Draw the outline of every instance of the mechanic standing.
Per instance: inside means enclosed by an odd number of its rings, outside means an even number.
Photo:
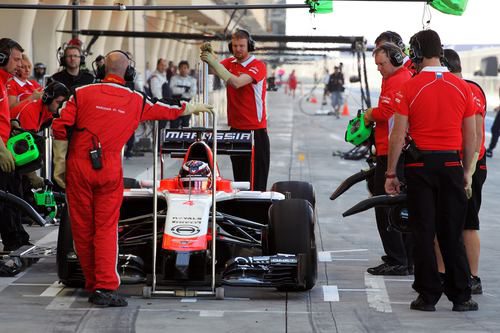
[[[126,53],[117,49],[106,56],[104,72],[105,76],[100,83],[77,88],[74,95],[62,106],[60,117],[53,122],[54,144],[54,179],[61,187],[65,186],[75,247],[86,280],[85,287],[92,293],[88,302],[103,306],[127,306],[127,300],[115,293],[120,283],[117,271],[117,232],[119,213],[123,195],[123,178],[121,160],[121,152],[124,145],[138,125],[139,121],[159,119],[174,119],[181,115],[212,111],[209,105],[183,103],[180,107],[172,106],[158,102],[154,104],[143,95],[124,86],[125,82],[133,79],[135,72]],[[67,127],[74,127],[73,133],[68,143]]]
[[[479,226],[479,214],[482,198],[482,188],[487,176],[485,148],[484,144],[485,138],[484,119],[486,115],[486,97],[481,87],[476,83],[472,81],[466,80],[472,91],[474,98],[476,137],[475,151],[471,167],[472,179],[471,192],[470,197],[467,203],[467,210],[463,235],[466,252],[469,265],[471,272],[471,294],[482,294],[482,287],[481,280],[478,275],[480,249]],[[460,57],[453,49],[444,49],[444,62],[450,72],[460,78],[462,78],[462,70]],[[440,252],[437,253],[438,265],[438,269],[440,273],[445,273],[445,269]],[[440,251],[438,246],[435,251]]]
[[[64,50],[62,55],[59,59],[59,63],[64,69],[56,73],[49,79],[49,82],[56,81],[63,83],[73,94],[77,87],[89,84],[94,82],[94,76],[86,70],[82,69],[85,64],[85,58],[80,47],[76,45],[68,45]]]
[[[412,75],[413,77],[416,73],[413,63],[408,55],[407,55],[405,43],[403,41],[402,37],[397,33],[393,31],[385,31],[378,36],[375,41],[375,47],[379,47],[382,44],[387,42],[395,44],[400,49],[404,56],[403,65]]]
[[[7,81],[22,65],[22,56],[23,48],[14,40],[7,38],[2,38],[0,41],[0,190],[8,192],[21,198],[21,178],[19,174],[15,172],[15,163],[12,154],[6,147],[6,143],[10,136],[11,128],[8,96],[6,86]],[[18,209],[4,202],[0,202],[0,235],[2,239],[3,247],[3,251],[13,251],[24,245],[29,244],[29,236],[24,229],[21,223],[21,215]]]
[[[227,103],[228,123],[232,131],[247,131],[252,130],[254,134],[254,149],[253,164],[251,156],[231,156],[233,173],[235,181],[250,181],[253,190],[266,191],[270,160],[270,145],[267,130],[266,97],[266,64],[249,53],[255,50],[255,43],[248,31],[241,29],[234,32],[228,47],[233,56],[219,62],[212,50],[210,43],[206,43],[201,46],[201,59],[209,65],[213,73],[226,82],[227,86]]]
[[[440,59],[443,53],[440,37],[434,30],[423,30],[414,35],[410,41],[410,56],[419,74],[402,85],[400,92],[396,94],[396,111],[394,125],[390,138],[385,188],[388,194],[400,193],[400,183],[396,174],[396,167],[407,133],[413,140],[412,148],[405,153],[405,173],[407,188],[409,223],[413,225],[415,278],[413,288],[420,294],[410,305],[411,309],[423,311],[435,311],[435,306],[443,292],[453,304],[453,311],[476,311],[479,305],[471,299],[470,274],[462,236],[465,219],[467,199],[465,190],[470,188],[472,175],[471,167],[476,141],[472,91],[467,83],[449,72],[446,67],[441,67]],[[439,242],[446,270],[446,277],[442,286],[438,272],[434,248],[434,240],[435,234]],[[463,162],[458,153],[463,148]]]
[[[384,174],[387,169],[387,160],[389,133],[389,122],[392,122],[395,109],[395,95],[400,89],[403,83],[411,79],[412,75],[403,65],[404,61],[404,57],[400,49],[394,44],[387,42],[379,45],[373,52],[377,68],[383,78],[381,91],[377,107],[368,109],[364,114],[365,122],[375,122],[376,169],[375,170],[374,195],[381,195],[385,194],[385,178]],[[386,207],[375,207],[377,226],[384,250],[386,255],[383,258],[383,263],[375,267],[368,268],[367,272],[373,275],[409,275],[412,265],[411,255],[407,255],[407,251],[405,245],[402,234],[394,230],[388,230],[389,226],[388,211]]]

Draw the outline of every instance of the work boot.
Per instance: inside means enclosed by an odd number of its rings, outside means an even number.
[[[372,267],[367,269],[367,272],[371,274],[372,275],[395,275],[400,276],[407,275],[409,274],[407,266],[401,265],[394,265],[387,263],[383,263],[378,266]]]
[[[431,312],[436,310],[434,304],[426,303],[422,296],[420,295],[419,295],[416,300],[412,301],[410,305],[410,309],[414,310],[425,311]]]
[[[127,301],[124,297],[117,294],[114,291],[102,289],[99,289],[93,292],[89,297],[87,301],[95,305],[107,307],[123,307],[128,305]]]
[[[468,300],[463,302],[457,303],[454,302],[453,305],[452,311],[464,312],[465,311],[477,311],[478,309],[478,303],[474,301],[471,299]]]
[[[471,283],[472,281],[471,288],[471,294],[481,294],[483,293],[482,289],[482,285],[481,280],[478,276],[471,276]]]

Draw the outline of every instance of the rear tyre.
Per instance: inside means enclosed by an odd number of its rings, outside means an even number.
[[[311,183],[300,181],[281,181],[273,184],[271,191],[282,193],[290,199],[303,199],[309,201],[314,209],[315,207],[315,195],[313,187]],[[287,194],[287,193],[289,193],[289,198]]]
[[[59,227],[57,247],[56,260],[60,282],[69,287],[79,288],[84,286],[85,282],[77,257],[69,259],[68,255],[74,254],[73,241],[70,220],[67,207],[66,205],[61,215],[61,219]]]
[[[304,259],[303,263],[305,272],[304,276],[305,286],[287,286],[278,288],[279,290],[288,291],[302,291],[311,289],[315,284],[317,276],[317,254],[314,231],[314,214],[312,206],[308,201],[301,199],[289,199],[276,202],[270,207],[269,214],[269,226],[267,244],[267,250],[269,255],[273,255],[278,253],[291,254],[304,254]]]

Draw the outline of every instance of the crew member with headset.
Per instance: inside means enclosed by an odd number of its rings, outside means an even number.
[[[378,36],[375,41],[375,47],[379,47],[382,43],[389,42],[394,44],[399,47],[404,56],[403,63],[404,67],[413,75],[417,74],[416,73],[413,63],[407,53],[406,47],[401,36],[397,33],[393,31],[385,31]]]
[[[117,231],[119,215],[123,194],[123,176],[121,160],[121,149],[141,121],[160,119],[174,119],[181,115],[203,112],[211,112],[211,105],[183,103],[179,106],[172,106],[159,102],[153,103],[144,95],[125,87],[125,82],[134,80],[135,71],[127,54],[119,49],[106,54],[105,66],[100,68],[99,78],[102,82],[78,88],[61,109],[59,118],[55,119],[53,124],[54,141],[53,145],[55,169],[53,178],[61,187],[65,188],[71,221],[71,226],[75,246],[85,278],[85,287],[92,293],[88,302],[103,306],[126,306],[128,301],[114,292],[121,284],[116,270],[118,253],[117,244]],[[68,142],[67,127],[74,127],[72,135]]]
[[[453,304],[452,311],[473,311],[478,309],[478,304],[471,299],[470,274],[462,237],[466,211],[467,198],[465,189],[470,188],[472,177],[471,168],[476,142],[472,91],[467,83],[450,73],[446,67],[441,67],[440,59],[443,52],[439,36],[434,30],[423,30],[414,35],[410,41],[410,56],[419,74],[402,85],[400,92],[396,94],[396,111],[394,125],[390,138],[385,188],[388,194],[399,194],[401,185],[396,174],[396,168],[407,133],[414,141],[411,151],[405,154],[405,174],[407,189],[409,224],[413,226],[415,280],[412,287],[420,294],[410,305],[411,309],[423,311],[435,311],[435,306],[443,292]],[[438,272],[434,248],[434,240],[435,234],[439,242],[446,270],[446,277],[442,286]],[[463,149],[463,161],[458,153]]]
[[[56,81],[60,82],[70,89],[71,93],[74,93],[75,89],[78,87],[89,84],[94,82],[94,76],[88,71],[81,68],[85,63],[85,57],[82,53],[82,51],[78,45],[67,45],[59,59],[59,63],[64,69],[52,75],[49,81]]]
[[[207,63],[211,68],[212,72],[227,83],[227,103],[228,123],[232,130],[237,131],[242,130],[254,132],[254,151],[253,164],[251,156],[231,156],[233,174],[236,181],[249,181],[253,186],[252,190],[266,191],[270,160],[270,145],[267,130],[266,97],[266,64],[249,53],[255,50],[255,43],[248,31],[239,28],[232,35],[231,41],[228,46],[233,56],[219,62],[212,50],[210,43],[206,43],[201,46],[201,60]]]
[[[64,100],[68,98],[69,94],[69,90],[61,83],[53,80],[44,90],[41,99],[37,100],[26,100],[10,110],[12,125],[26,131],[38,132],[51,123],[53,118],[58,117],[58,110]],[[41,188],[44,184],[44,179],[38,176],[35,171],[24,174],[34,188]]]
[[[393,120],[395,109],[395,96],[403,84],[412,78],[412,74],[403,66],[404,58],[400,49],[393,43],[386,42],[379,45],[373,52],[378,70],[383,78],[381,91],[377,108],[368,108],[364,115],[365,123],[375,122],[376,169],[375,170],[374,195],[385,195],[385,173],[387,166],[388,143],[390,130],[389,125]],[[386,254],[383,258],[383,263],[375,267],[368,268],[367,272],[373,275],[408,275],[412,269],[413,260],[411,258],[411,253],[407,253],[407,249],[402,234],[394,230],[388,230],[389,226],[388,209],[383,207],[375,207],[377,226],[384,250]]]
[[[472,180],[470,197],[467,203],[467,209],[463,235],[464,243],[471,273],[471,294],[482,294],[482,287],[481,280],[478,275],[480,249],[479,226],[479,211],[481,206],[482,196],[482,188],[487,176],[485,148],[485,131],[486,99],[483,89],[476,83],[469,80],[465,80],[469,85],[472,91],[474,97],[476,140],[475,151],[471,166]],[[462,79],[462,69],[459,55],[453,49],[445,49],[443,61],[451,73]],[[438,262],[438,268],[441,273],[445,273],[445,268],[440,253],[437,254]],[[435,250],[439,252],[439,247]]]
[[[15,162],[11,153],[6,147],[7,141],[10,137],[11,129],[9,105],[6,87],[6,82],[22,65],[22,56],[23,48],[15,41],[9,38],[2,38],[0,41],[0,190],[8,192],[21,198],[21,179],[19,174],[15,170]],[[3,251],[13,251],[24,245],[29,244],[29,236],[24,229],[21,223],[21,215],[18,209],[4,202],[0,201],[0,210],[1,214],[0,223],[0,235],[2,239],[3,247]]]

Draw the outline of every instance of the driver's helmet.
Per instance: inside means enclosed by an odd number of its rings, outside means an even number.
[[[179,183],[182,188],[187,190],[196,191],[200,191],[209,190],[211,183],[211,171],[209,165],[205,162],[197,160],[189,160],[183,164],[179,174]]]

